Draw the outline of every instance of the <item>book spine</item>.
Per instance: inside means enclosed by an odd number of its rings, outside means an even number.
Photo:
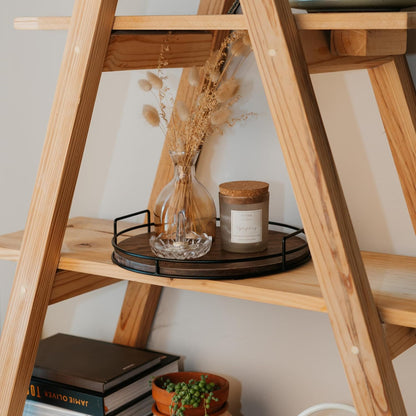
[[[105,412],[103,400],[103,397],[82,391],[75,390],[67,386],[32,377],[29,386],[27,394],[27,399],[36,401],[75,411],[93,416],[104,416]]]

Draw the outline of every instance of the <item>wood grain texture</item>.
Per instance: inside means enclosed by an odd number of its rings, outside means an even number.
[[[118,324],[114,338],[115,342],[127,343],[130,345],[145,346],[149,335],[153,319],[157,306],[161,291],[160,287],[156,287],[136,282],[129,282],[126,292]],[[162,151],[148,206],[151,212],[158,195],[163,188],[171,179],[173,175],[173,166],[168,153],[166,138]],[[198,9],[198,14],[208,16],[221,14],[227,11],[232,4],[232,0],[201,0]],[[187,82],[189,70],[184,68],[178,88],[176,99],[184,102],[190,107],[192,103],[196,98],[195,88],[191,88]],[[224,35],[220,33],[214,33],[211,45],[211,49],[216,47]],[[168,138],[172,131],[171,126],[168,126]]]
[[[335,55],[331,52],[330,41],[330,32],[321,30],[311,31],[299,31],[303,50],[310,74],[361,69],[368,69],[391,61],[392,57],[388,56],[377,57],[367,56],[341,56]]]
[[[14,416],[22,413],[25,400],[27,387],[31,374],[49,300],[58,263],[69,211],[100,78],[103,63],[109,39],[117,0],[77,0],[75,4],[45,142],[22,245],[21,255],[18,264],[7,314],[0,342],[0,388],[2,399],[0,403],[0,414]]]
[[[393,157],[414,230],[416,231],[416,96],[415,89],[405,56],[399,56],[390,62],[378,67],[369,70],[370,77]]]
[[[244,15],[222,15],[216,14],[210,15],[208,7],[206,15],[185,15],[165,16],[161,15],[155,16],[116,16],[114,21],[113,30],[242,30],[246,29],[246,23]],[[68,30],[71,18],[66,16],[60,17],[19,17],[14,20],[14,28],[18,30]],[[213,5],[217,4],[214,0]]]
[[[231,281],[199,281],[184,279],[172,279],[147,276],[125,270],[113,264],[111,258],[112,221],[82,217],[70,219],[66,233],[59,265],[59,269],[142,283],[215,294],[243,299],[316,311],[326,312],[326,308],[312,262],[286,273],[259,278]],[[416,328],[416,282],[414,278],[416,274],[416,258],[379,253],[363,252],[363,260],[382,321],[391,324]],[[17,261],[23,232],[0,236],[0,258]]]
[[[402,29],[416,29],[416,12],[379,12],[367,13],[319,13],[297,14],[293,16],[299,30],[351,30],[362,29],[366,30],[383,29],[389,30]],[[242,15],[234,15],[230,16],[115,16],[113,30],[242,30],[247,28],[246,18]],[[70,22],[70,17],[19,17],[14,20],[14,28],[20,30],[67,30]],[[206,14],[210,14],[209,8]],[[214,6],[217,1],[213,1]]]
[[[115,18],[115,28],[124,34],[113,32],[104,66],[104,71],[151,68],[157,67],[158,49],[150,47],[154,43],[158,43],[158,37],[163,36],[158,33],[151,33],[131,34],[138,30],[145,30],[146,28],[160,26],[159,16],[151,26],[151,16],[146,16],[146,25],[142,21],[142,16],[121,16]],[[370,55],[364,56],[342,56],[331,53],[329,37],[325,30],[320,30],[318,25],[313,26],[311,31],[309,26],[302,23],[302,27],[306,27],[301,32],[301,38],[310,73],[332,72],[359,69],[368,69],[389,61],[391,57]],[[56,29],[67,29],[70,19],[66,17],[40,17],[38,18],[19,18],[15,20],[15,28],[20,29],[37,29],[41,30]],[[174,59],[169,59],[169,67],[187,67],[193,63],[199,66],[207,55],[205,38],[202,38],[200,50],[196,41],[193,45],[197,50],[188,51],[176,50]],[[389,39],[389,33],[396,30],[372,30],[372,39],[379,39],[379,32],[385,33],[385,39]],[[404,42],[397,46],[397,42],[389,47],[395,54],[402,53]],[[341,32],[344,39],[350,36],[351,32],[369,32],[364,30],[352,29],[336,32]],[[192,16],[187,16],[188,30],[194,30],[198,27],[196,23],[189,23]],[[168,20],[166,16],[164,25],[168,28]],[[315,14],[304,16],[315,18]],[[214,32],[215,37],[222,32]],[[388,55],[387,50],[381,55]],[[229,24],[230,29],[236,26]],[[359,48],[364,47],[356,42]],[[337,40],[341,35],[337,33]],[[172,23],[169,27],[175,27]],[[219,44],[214,40],[213,44]],[[382,45],[390,43],[383,42]],[[357,53],[350,52],[349,55]],[[186,36],[182,32],[181,36]],[[345,50],[342,55],[346,54]]]
[[[157,68],[159,59],[160,44],[165,40],[167,35],[163,33],[134,32],[123,31],[125,32],[113,32],[104,64],[103,71],[113,71]],[[341,71],[357,69],[367,69],[389,61],[393,58],[386,56],[345,56],[345,49],[341,56],[331,52],[329,37],[325,31],[301,31],[301,38],[303,47],[310,73],[315,73]],[[218,44],[216,32],[212,33],[190,33],[176,32],[169,37],[170,50],[166,56],[169,68],[179,67],[184,68],[192,66],[202,66],[212,50],[211,44]],[[357,52],[351,51],[350,55]],[[398,53],[397,48],[394,53]],[[401,49],[399,53],[404,53]]]
[[[169,35],[167,32],[158,33],[136,32],[114,32],[111,36],[103,69],[103,71],[137,70],[140,69],[154,69],[158,67],[160,58],[161,45],[168,39],[169,45],[169,51],[165,52],[165,57],[167,61],[167,68],[180,68],[189,67],[197,65],[203,65],[210,54],[213,35],[207,32],[176,32]]]
[[[385,324],[384,328],[385,336],[392,360],[398,356],[414,345],[416,344],[416,328],[411,328]]]
[[[48,304],[52,304],[98,289],[118,282],[118,280],[96,275],[80,273],[76,273],[68,271],[58,271],[55,277],[51,294]]]
[[[331,33],[331,50],[333,54],[341,56],[376,56],[399,55],[406,53],[407,47],[407,30],[333,30]]]
[[[326,135],[313,91],[296,26],[287,1],[263,0],[255,3],[248,0],[241,0],[257,62],[298,204],[321,289],[324,296],[335,336],[358,413],[367,416],[406,415],[405,409],[367,277]]]
[[[198,11],[198,15],[222,15],[227,13],[230,9],[234,2],[234,0],[213,0],[209,1],[205,0],[200,0],[199,5]],[[212,51],[216,50],[220,45],[222,41],[227,34],[231,30],[236,30],[231,27],[228,27],[221,31],[214,31],[214,38],[212,44]],[[238,14],[228,15],[229,16],[235,16],[240,17],[242,16],[243,20],[241,23],[243,27],[238,30],[244,30],[247,28],[246,21],[244,16]]]
[[[149,284],[144,284],[130,281],[127,288],[118,323],[117,330],[114,337],[114,342],[130,346],[145,348],[151,329],[153,320],[157,309],[162,287]]]
[[[412,29],[416,28],[416,12],[353,12],[349,13],[316,13],[298,14],[294,15],[296,23],[298,29],[303,30],[353,30],[362,29],[366,30],[383,29],[389,30],[402,29]]]

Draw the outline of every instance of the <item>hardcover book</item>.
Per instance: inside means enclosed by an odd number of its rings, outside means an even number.
[[[57,334],[40,342],[34,370],[28,390],[27,399],[94,416],[117,416],[121,410],[135,404],[146,397],[151,390],[150,382],[153,377],[165,373],[179,371],[179,356],[172,355],[73,336],[62,334]]]
[[[163,354],[155,352],[87,338],[64,334],[57,334],[40,341],[37,355],[33,372],[33,376],[98,392],[104,393],[113,387],[130,378],[160,363]]]
[[[24,407],[23,416],[85,416],[85,414],[56,406],[34,401],[31,400],[27,400]],[[147,396],[125,407],[123,406],[120,410],[112,414],[115,416],[152,416],[152,408],[153,400],[150,392]]]

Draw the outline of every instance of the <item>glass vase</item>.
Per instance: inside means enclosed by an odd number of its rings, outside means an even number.
[[[156,201],[154,211],[155,235],[151,237],[149,242],[153,252],[159,257],[175,259],[191,259],[203,256],[210,250],[212,241],[215,237],[216,225],[216,210],[214,202],[211,196],[204,186],[198,181],[195,175],[195,164],[198,158],[199,152],[190,153],[170,151],[170,155],[174,165],[174,178],[163,188]]]

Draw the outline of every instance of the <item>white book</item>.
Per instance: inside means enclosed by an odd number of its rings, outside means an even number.
[[[83,413],[78,412],[47,404],[30,400],[26,400],[23,415],[24,416],[90,416]],[[144,415],[148,416],[152,414],[151,407],[152,409],[153,399],[151,395],[124,409],[117,413],[117,416],[131,416]]]
[[[89,416],[82,413],[74,411],[43,403],[30,400],[26,400],[24,409],[23,416],[78,416],[82,415],[83,416]]]

